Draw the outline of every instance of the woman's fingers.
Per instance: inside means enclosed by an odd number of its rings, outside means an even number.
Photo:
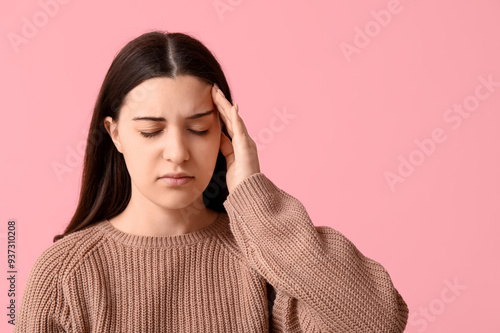
[[[245,124],[238,112],[238,104],[233,105],[228,101],[220,90],[214,84],[212,91],[212,95],[213,101],[219,111],[221,117],[225,123],[229,137],[224,134],[224,132],[221,133],[220,150],[225,157],[227,166],[226,179],[229,190],[231,193],[237,184],[238,184],[250,175],[260,171],[257,148],[256,144],[249,135]]]
[[[213,98],[222,116],[231,139],[241,140],[247,144],[251,143],[252,139],[250,138],[245,124],[243,120],[239,114],[239,107],[236,103],[233,105],[227,100],[221,90],[214,84],[213,94]],[[238,136],[235,139],[235,133]]]
[[[212,98],[219,111],[220,114],[225,124],[229,134],[232,138],[234,136],[234,132],[233,123],[235,111],[233,106],[224,96],[221,90],[214,84],[212,88]]]
[[[239,107],[236,103],[235,106],[231,110],[234,121],[233,124],[233,132],[236,132],[242,134],[242,137],[247,135],[245,134],[248,134],[245,123],[239,115]]]

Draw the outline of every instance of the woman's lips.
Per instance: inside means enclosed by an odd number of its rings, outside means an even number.
[[[175,186],[180,186],[186,184],[194,178],[192,177],[164,177],[162,178],[159,179],[168,185]]]

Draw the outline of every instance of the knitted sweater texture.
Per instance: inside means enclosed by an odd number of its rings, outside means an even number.
[[[70,234],[51,245],[38,258],[30,273],[17,315],[14,332],[272,332],[403,332],[408,318],[408,307],[394,286],[388,273],[380,264],[366,257],[342,234],[328,226],[314,226],[301,202],[279,188],[261,172],[248,177],[237,186],[224,203],[225,209],[210,226],[186,234],[170,236],[138,236],[119,231],[107,219]],[[270,317],[266,282],[273,286],[276,294]]]

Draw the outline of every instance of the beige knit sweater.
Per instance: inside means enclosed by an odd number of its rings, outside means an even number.
[[[307,332],[403,332],[408,318],[408,307],[395,288],[387,271],[378,263],[366,257],[342,234],[327,226],[314,226],[301,202],[277,187],[261,172],[247,178],[237,186],[224,203],[227,213],[220,213],[216,221],[209,226],[187,234],[161,237],[131,235],[118,230],[106,220],[71,234],[53,244],[40,255],[30,273],[19,309],[14,332]],[[276,294],[271,318],[268,313],[266,280],[274,287]],[[269,317],[273,325],[269,329]]]

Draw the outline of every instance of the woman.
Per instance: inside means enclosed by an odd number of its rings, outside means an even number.
[[[19,310],[15,332],[360,332],[402,332],[407,322],[408,307],[393,285],[388,272],[378,263],[362,255],[353,244],[340,233],[327,226],[314,227],[302,203],[277,187],[260,170],[255,141],[251,139],[237,108],[232,102],[230,90],[220,66],[212,54],[201,42],[185,34],[154,31],[142,35],[128,43],[115,58],[104,80],[95,106],[88,137],[79,203],[75,213],[64,233],[54,238],[54,244],[41,254],[31,271]]]

